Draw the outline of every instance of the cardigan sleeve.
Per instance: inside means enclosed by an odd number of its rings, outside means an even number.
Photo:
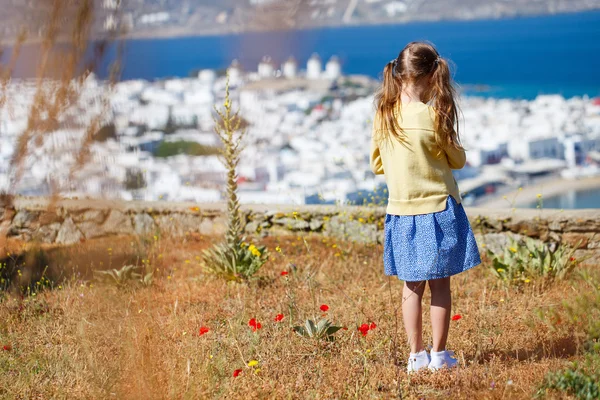
[[[374,124],[371,137],[370,156],[370,165],[372,172],[376,175],[383,175],[384,171],[381,156],[379,147],[375,139],[375,122]]]
[[[449,146],[445,150],[450,168],[456,170],[461,169],[465,166],[466,162],[466,157],[465,150],[461,148],[460,150],[453,146]]]

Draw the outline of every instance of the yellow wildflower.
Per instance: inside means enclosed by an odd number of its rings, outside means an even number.
[[[282,250],[281,250],[280,246],[276,246],[276,249],[275,250],[280,253],[281,253]]]
[[[252,361],[248,362],[248,365],[249,367],[253,367],[259,364],[260,363],[256,360],[250,360]]]
[[[248,248],[248,249],[254,256],[259,257],[261,256],[261,252],[257,249],[255,245],[251,244]]]
[[[506,272],[505,271],[505,269],[501,268],[499,268],[498,267],[497,272],[502,273]]]
[[[518,250],[514,247],[510,247],[509,250],[514,253],[518,252],[516,251]]]
[[[525,282],[526,283],[530,283],[530,279],[525,279],[524,283]]]
[[[539,199],[543,198],[542,197],[542,194],[538,194],[535,196]]]

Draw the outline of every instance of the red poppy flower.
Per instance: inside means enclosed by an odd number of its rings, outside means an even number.
[[[199,335],[201,336],[209,332],[209,328],[204,326],[200,327],[199,331]]]
[[[281,321],[284,317],[284,315],[282,314],[277,314],[274,319],[277,322]]]
[[[455,314],[457,315],[452,316],[451,320],[453,321],[457,321],[461,319],[463,317],[459,314]]]
[[[233,373],[233,377],[238,377],[242,371],[242,369],[236,369]]]
[[[570,260],[571,262],[575,262],[576,260],[576,258],[575,257],[571,257]]]
[[[372,330],[376,328],[377,327],[375,323],[373,322],[372,322],[369,327],[370,330]]]
[[[5,351],[10,351],[12,350],[12,346],[9,344],[5,345],[3,347],[4,352]]]
[[[253,333],[254,332],[257,330],[262,328],[262,326],[260,322],[259,322],[254,318],[253,318],[249,321],[248,325],[252,328]]]
[[[363,324],[357,329],[363,334],[361,335],[366,336],[370,328],[368,323],[367,325],[366,323],[364,324]]]
[[[281,276],[285,276],[289,274],[289,272],[287,271],[282,271],[281,274]]]
[[[320,306],[320,310],[324,312],[327,312],[329,310],[329,306],[328,306],[325,304],[324,304]]]

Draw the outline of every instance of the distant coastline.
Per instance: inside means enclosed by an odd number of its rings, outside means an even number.
[[[585,15],[600,13],[600,5],[598,8],[586,10],[563,11],[555,13],[525,13],[501,16],[497,18],[471,18],[399,19],[389,20],[391,19],[358,20],[347,22],[339,21],[299,26],[294,26],[284,29],[262,29],[267,26],[251,25],[243,27],[231,27],[231,25],[222,25],[220,29],[213,28],[205,30],[190,30],[189,28],[173,27],[151,29],[131,32],[121,36],[116,40],[137,41],[179,39],[224,36],[238,36],[246,34],[295,32],[380,26],[401,26],[415,24],[420,24],[488,22],[559,17],[567,15]],[[17,38],[0,38],[0,46],[14,46]],[[40,37],[26,39],[24,45],[32,45],[41,43],[44,38]],[[69,35],[57,37],[56,43],[69,43]],[[92,40],[99,41],[108,39],[108,35],[95,35]]]
[[[521,190],[515,190],[502,196],[490,196],[488,200],[483,200],[477,203],[477,207],[489,208],[493,209],[502,208],[511,208],[513,207],[520,208],[536,201],[540,194],[542,199],[550,199],[570,191],[580,191],[600,188],[600,177],[592,177],[575,180],[570,180],[558,178],[551,178],[525,187]]]

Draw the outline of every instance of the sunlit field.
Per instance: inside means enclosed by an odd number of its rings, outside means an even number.
[[[600,317],[600,273],[593,268],[579,266],[564,280],[547,283],[536,279],[518,287],[505,285],[492,272],[489,262],[453,279],[454,310],[448,347],[457,353],[461,368],[448,371],[407,375],[405,371],[408,348],[401,320],[401,281],[383,275],[382,247],[347,243],[325,238],[285,237],[253,240],[269,249],[269,260],[249,283],[228,282],[204,271],[200,252],[218,239],[189,234],[184,240],[164,238],[116,238],[85,242],[71,248],[42,247],[10,241],[2,243],[5,288],[0,307],[0,371],[0,392],[3,398],[362,398],[531,398],[537,393],[546,397],[565,398],[565,392],[552,390],[546,374],[569,369],[589,378],[598,373],[598,321]],[[301,336],[292,328],[305,325],[307,319],[317,322],[324,318],[341,328],[328,337]],[[136,265],[149,274],[146,280],[136,275],[118,278],[91,273],[95,270],[120,269],[124,265]],[[11,275],[7,271],[12,259],[23,265]],[[425,340],[430,343],[431,332],[425,323]]]

